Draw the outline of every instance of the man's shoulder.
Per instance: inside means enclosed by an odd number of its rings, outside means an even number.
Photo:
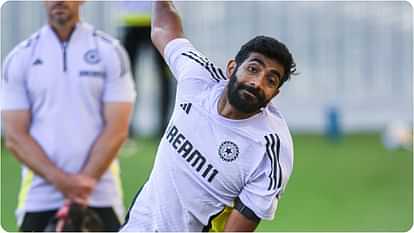
[[[274,142],[275,144],[278,139],[281,143],[287,146],[291,146],[292,142],[290,131],[284,117],[278,109],[271,104],[265,108],[264,112],[261,118],[258,118],[255,122],[250,125],[249,130],[249,134],[254,136],[256,139],[260,139],[262,146],[270,142]]]
[[[91,34],[95,41],[96,41],[98,50],[106,57],[122,58],[126,56],[125,54],[125,50],[124,48],[118,39],[108,33],[104,32],[100,30],[94,29],[91,33]]]
[[[274,124],[270,124],[270,129],[273,131],[279,132],[277,133],[290,141],[291,140],[291,136],[289,128],[287,123],[284,117],[277,107],[271,103],[270,103],[268,109],[267,107],[268,115],[267,113],[268,119],[269,121],[273,123]]]
[[[98,43],[100,43],[104,45],[108,45],[111,47],[118,45],[119,45],[119,40],[113,36],[108,33],[105,32],[94,28],[88,24],[84,23],[82,24],[85,29],[91,32],[91,35],[96,39]]]
[[[16,45],[8,54],[6,58],[6,63],[11,60],[29,58],[37,44],[41,36],[41,34],[42,28],[31,35],[27,38]]]

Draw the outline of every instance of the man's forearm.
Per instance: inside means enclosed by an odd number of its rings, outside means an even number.
[[[170,1],[153,1],[153,7],[151,27],[151,37],[154,44],[161,54],[163,54],[163,50],[166,44],[170,41],[176,38],[183,37],[183,32],[181,20],[172,2]]]
[[[115,159],[119,150],[123,143],[126,139],[128,135],[127,130],[123,131],[116,131],[109,128],[105,128],[101,134],[92,148],[89,159],[86,164],[81,173],[82,174],[93,177],[97,180],[102,176],[109,167],[114,159]]]
[[[251,220],[241,214],[238,210],[234,209],[230,214],[230,215],[226,223],[224,228],[224,232],[253,232],[256,228],[258,224],[258,222],[254,221]]]
[[[54,184],[59,179],[64,179],[65,173],[60,169],[51,161],[41,147],[32,137],[32,136],[26,133],[22,133],[18,135],[14,134],[13,135],[6,133],[6,146],[18,160],[27,166],[31,170],[36,174],[42,177],[50,183]]]
[[[166,30],[174,30],[177,28],[181,29],[181,21],[176,9],[172,1],[157,1],[153,2],[153,9],[152,22],[151,24],[152,28],[160,28]]]

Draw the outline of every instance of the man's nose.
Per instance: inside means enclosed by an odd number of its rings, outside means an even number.
[[[262,84],[263,80],[264,82],[264,76],[262,75],[258,75],[260,76],[256,76],[256,77],[251,79],[248,83],[248,85],[255,88],[259,88]]]

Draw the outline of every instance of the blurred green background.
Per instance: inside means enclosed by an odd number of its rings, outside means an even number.
[[[294,169],[286,191],[279,204],[277,215],[273,221],[262,221],[257,231],[408,231],[411,227],[413,219],[413,169],[412,152],[404,150],[386,150],[382,144],[380,134],[347,134],[340,142],[334,143],[328,141],[323,136],[310,134],[297,134],[293,135],[295,146],[295,158]],[[128,208],[135,193],[148,177],[151,170],[158,141],[157,139],[137,139],[124,145],[120,155],[125,204]],[[20,179],[20,171],[18,163],[6,150],[3,143],[1,151],[1,224],[6,231],[16,231],[14,212],[16,206]]]

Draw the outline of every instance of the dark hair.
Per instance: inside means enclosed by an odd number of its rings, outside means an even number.
[[[249,41],[243,45],[237,54],[235,58],[236,62],[238,66],[242,63],[247,59],[251,52],[256,52],[261,54],[271,59],[274,59],[284,67],[285,73],[279,85],[280,88],[283,83],[289,79],[291,74],[296,74],[296,64],[291,54],[288,49],[284,44],[273,38],[265,36],[257,36]]]

